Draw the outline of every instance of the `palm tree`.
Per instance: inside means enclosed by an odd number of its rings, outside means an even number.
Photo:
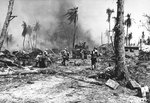
[[[126,36],[124,37],[128,38],[128,30],[131,26],[132,25],[131,18],[131,14],[127,14],[127,19],[125,20],[125,24],[127,28],[126,32]],[[126,39],[126,46],[127,44],[127,40],[129,39]]]
[[[35,47],[36,49],[37,41],[37,35],[40,29],[40,25],[39,22],[36,22],[35,26],[34,27],[33,31],[35,31],[36,35],[35,39],[36,39],[35,43]]]
[[[128,39],[129,41],[129,45],[130,47],[130,42],[132,38],[132,33],[129,33]]]
[[[108,43],[109,45],[109,41],[111,29],[111,16],[114,11],[112,8],[112,11],[109,7],[106,11],[107,15],[108,13],[108,17],[107,21],[109,24],[109,30]],[[112,42],[112,38],[111,36],[111,40]]]
[[[78,7],[70,9],[69,9],[67,13],[65,14],[67,17],[67,19],[71,22],[69,23],[73,23],[74,24],[74,28],[73,41],[73,49],[75,47],[76,35],[77,26],[78,14]]]
[[[32,33],[32,29],[31,25],[28,25],[27,29],[27,33],[29,36],[30,44],[32,49],[32,38],[31,40]]]
[[[125,62],[125,55],[124,40],[124,35],[125,37],[124,32],[124,0],[118,0],[117,5],[117,14],[116,23],[114,28],[115,34],[115,43],[114,41],[115,47],[115,74],[117,78],[118,79],[122,79],[127,78],[125,79],[129,80],[129,73],[126,67]]]
[[[24,37],[23,44],[23,48],[25,48],[24,45],[25,47],[24,42],[25,44],[25,39],[27,32],[27,26],[26,22],[23,21],[23,25],[22,23],[23,29],[22,36]]]

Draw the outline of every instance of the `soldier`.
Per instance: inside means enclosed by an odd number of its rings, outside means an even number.
[[[95,69],[96,67],[96,65],[98,54],[97,48],[94,48],[91,54],[91,63],[92,69]]]
[[[61,52],[62,56],[62,60],[63,58],[62,62],[62,66],[63,64],[65,67],[66,63],[66,60],[69,60],[69,53],[66,48]]]
[[[36,56],[35,61],[36,59],[36,65],[34,66],[38,67],[39,66],[40,58],[42,57],[42,53],[40,53]]]
[[[36,60],[36,67],[45,68],[46,66],[45,62],[46,60],[45,55],[44,57],[44,53],[39,53],[41,54],[37,55]]]
[[[44,54],[44,56],[48,56],[48,54],[47,49],[43,52]]]
[[[80,53],[81,53],[81,59],[84,60],[84,56],[85,52],[83,48]]]

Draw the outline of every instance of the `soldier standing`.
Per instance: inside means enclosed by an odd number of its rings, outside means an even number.
[[[62,62],[62,66],[63,64],[65,67],[66,63],[66,60],[69,60],[69,53],[66,48],[61,52],[62,56],[62,60],[63,58]]]
[[[35,61],[36,59],[36,65],[34,66],[39,67],[40,58],[42,57],[42,53],[40,53],[36,56]]]
[[[97,48],[94,48],[91,54],[91,63],[92,69],[95,69],[96,67],[96,65],[98,54]]]

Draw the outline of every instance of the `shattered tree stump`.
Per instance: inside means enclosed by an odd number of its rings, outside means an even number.
[[[117,89],[119,85],[120,84],[115,81],[111,79],[107,80],[107,82],[105,84],[109,87],[113,89]]]

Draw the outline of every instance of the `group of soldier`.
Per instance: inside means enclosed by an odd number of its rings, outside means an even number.
[[[43,53],[39,53],[36,58],[36,65],[34,66],[41,67],[42,68],[47,66],[45,62],[46,60],[47,62],[48,57],[47,59],[48,55],[48,54],[45,50]],[[96,68],[97,59],[99,55],[97,48],[93,47],[95,48],[90,52],[91,58],[91,68],[94,69]],[[66,61],[69,61],[69,58],[70,54],[67,48],[65,48],[65,49],[61,51],[62,61],[63,62],[61,62],[63,66],[66,66]],[[81,59],[84,60],[84,53],[85,52],[81,51],[82,56]]]
[[[49,60],[51,59],[47,57],[49,57],[47,51],[42,52],[44,53],[40,53],[36,56],[35,61],[36,59],[36,64],[35,65],[36,67],[45,68],[47,65],[46,60],[47,62],[52,60]]]
[[[93,47],[95,48],[92,50],[90,54],[91,56],[91,68],[94,69],[96,68],[97,59],[99,55],[97,48]],[[62,57],[62,65],[65,66],[66,66],[66,61],[69,61],[69,53],[67,49],[65,47],[64,51],[63,49],[61,53]],[[81,51],[82,56],[81,59],[84,60],[84,52]]]

